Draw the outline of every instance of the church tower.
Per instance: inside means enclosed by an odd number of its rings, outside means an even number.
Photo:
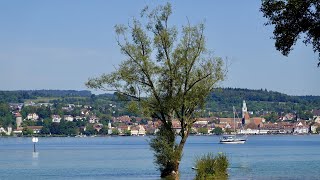
[[[242,118],[245,118],[245,116],[247,112],[247,108],[245,100],[243,100],[242,114]]]
[[[245,100],[243,100],[242,113],[242,125],[244,126],[246,124],[246,120],[249,120],[250,118],[247,111],[247,108]]]

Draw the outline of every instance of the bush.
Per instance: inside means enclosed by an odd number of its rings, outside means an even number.
[[[196,171],[196,175],[195,180],[223,180],[228,178],[227,169],[229,165],[229,162],[227,156],[223,153],[218,153],[215,157],[213,153],[209,153],[197,159],[196,160],[195,167]]]

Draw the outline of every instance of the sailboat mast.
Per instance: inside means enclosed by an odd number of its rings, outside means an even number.
[[[236,135],[235,124],[235,107],[233,105],[233,114],[234,118],[233,116],[234,122],[234,131]]]

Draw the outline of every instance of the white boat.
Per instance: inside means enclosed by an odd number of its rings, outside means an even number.
[[[238,137],[235,135],[225,135],[220,138],[220,143],[223,144],[244,144],[246,142],[246,138],[242,138]]]
[[[234,135],[223,135],[220,139],[220,143],[223,144],[244,144],[246,142],[247,138],[245,137],[237,137],[237,135],[236,134]],[[233,106],[234,118],[234,132],[236,133],[235,126],[235,109]]]

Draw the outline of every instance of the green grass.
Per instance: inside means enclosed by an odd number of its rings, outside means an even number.
[[[195,169],[196,167],[196,175],[195,180],[224,180],[228,179],[228,175],[227,170],[229,163],[227,156],[223,153],[218,153],[215,157],[213,153],[209,153],[200,157],[196,158]]]
[[[49,101],[56,100],[60,100],[64,98],[60,97],[38,97],[35,99],[25,99],[24,102],[26,103],[30,103],[31,101],[35,103],[49,103]],[[81,99],[85,99],[88,97],[68,97],[66,98]]]
[[[37,99],[25,99],[24,102],[27,103],[33,102],[36,103],[47,103],[52,100],[57,100],[62,98],[58,97],[37,97]]]

